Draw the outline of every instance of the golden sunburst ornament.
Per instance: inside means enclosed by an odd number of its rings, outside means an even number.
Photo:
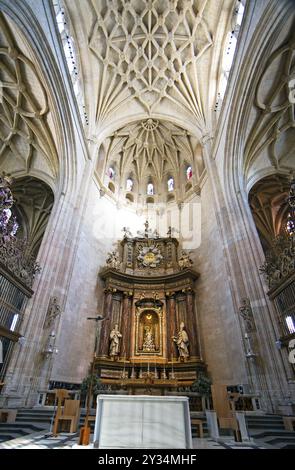
[[[141,247],[137,260],[145,267],[149,267],[154,268],[158,266],[161,262],[163,258],[163,257],[159,248],[155,245],[152,245],[148,247]]]

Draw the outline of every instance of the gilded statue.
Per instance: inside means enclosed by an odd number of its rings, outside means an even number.
[[[154,339],[151,326],[148,326],[148,325],[144,327],[144,334],[143,351],[146,352],[154,352],[155,350],[155,346]]]
[[[118,356],[120,351],[120,338],[122,338],[122,334],[120,332],[118,328],[118,324],[115,324],[115,325],[111,332],[110,333],[110,340],[109,355],[112,357]]]
[[[179,354],[179,358],[182,360],[187,359],[189,356],[189,351],[188,347],[189,345],[189,341],[187,333],[185,330],[185,326],[183,321],[180,324],[180,329],[176,336],[173,336],[172,339],[176,344],[178,349]]]

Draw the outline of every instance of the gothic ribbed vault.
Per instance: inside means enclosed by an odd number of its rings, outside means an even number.
[[[214,130],[216,122],[215,108],[222,72],[222,61],[226,40],[233,26],[233,15],[237,14],[236,0],[217,2],[213,0],[100,0],[73,2],[64,0],[65,12],[71,23],[70,34],[77,51],[78,62],[77,66],[82,77],[86,113],[89,117],[87,129],[94,156],[98,155],[97,174],[100,185],[108,186],[107,175],[108,165],[116,165],[116,179],[110,183],[111,190],[116,193],[116,198],[125,197],[125,180],[132,174],[139,194],[146,194],[144,187],[149,179],[157,186],[158,200],[167,200],[166,177],[174,176],[177,194],[169,198],[180,202],[194,186],[200,184],[204,170],[201,151],[198,145],[198,139]],[[184,164],[192,165],[194,180],[186,187]]]
[[[132,180],[133,185],[132,192],[132,201],[137,200],[137,202],[144,201],[147,191],[147,184],[151,182],[154,186],[154,200],[163,202],[175,200],[179,201],[189,194],[192,187],[197,193],[204,178],[204,167],[201,148],[198,144],[198,140],[187,131],[169,122],[149,119],[127,125],[116,131],[103,142],[99,154],[98,176],[106,188],[110,182],[114,185],[114,191],[119,197],[127,194],[126,182],[128,178]],[[190,165],[192,169],[192,178],[187,182],[186,175],[186,170]],[[173,178],[173,190],[168,194],[168,182],[169,178]],[[114,169],[114,175],[110,178],[108,168]]]

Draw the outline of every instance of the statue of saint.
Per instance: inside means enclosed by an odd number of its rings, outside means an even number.
[[[47,328],[52,325],[55,321],[55,320],[61,313],[61,308],[58,302],[58,301],[57,297],[51,297],[50,300],[47,312],[45,321],[44,326],[43,328]]]
[[[154,339],[151,327],[151,326],[146,325],[144,328],[144,334],[143,351],[146,352],[154,352],[155,350],[155,346]]]
[[[239,307],[239,312],[245,323],[245,329],[246,333],[250,333],[254,331],[255,331],[255,324],[253,316],[253,314],[250,302],[251,301],[247,298],[243,298],[242,301],[242,305],[243,306]]]
[[[120,265],[121,265],[119,258],[119,255],[117,251],[113,251],[109,253],[108,252],[108,256],[106,262],[107,267],[112,268],[118,270],[120,269]]]
[[[186,327],[182,321],[180,324],[180,329],[177,335],[178,336],[173,336],[172,339],[176,344],[178,349],[180,359],[187,359],[189,356],[189,352],[188,348],[189,344],[189,341],[187,333],[184,328]]]
[[[118,328],[118,324],[114,324],[116,325],[114,327],[110,333],[110,340],[109,355],[113,357],[117,356],[119,355],[120,343],[120,338],[122,338],[122,334],[120,332]]]
[[[184,251],[183,250],[180,259],[179,257],[178,264],[180,269],[183,269],[191,267],[193,264],[192,260],[190,258],[189,254]]]

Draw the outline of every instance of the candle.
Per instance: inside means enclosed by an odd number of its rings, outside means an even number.
[[[124,357],[124,365],[123,374],[123,378],[125,378],[125,374],[126,362],[126,354]]]
[[[173,353],[172,356],[172,371],[171,378],[174,379],[174,375],[173,360]]]

